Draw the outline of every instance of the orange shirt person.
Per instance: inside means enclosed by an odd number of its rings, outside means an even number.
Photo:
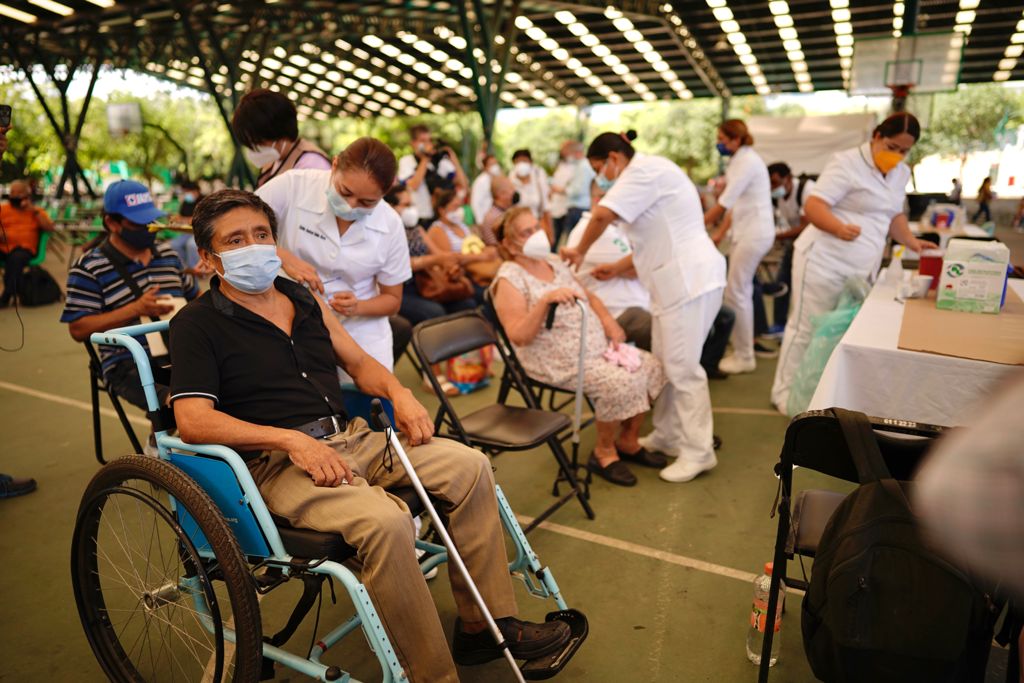
[[[0,308],[7,306],[16,292],[22,272],[29,262],[37,253],[41,231],[53,230],[53,222],[45,211],[32,204],[30,186],[23,180],[11,182],[9,193],[9,201],[0,206],[0,223],[4,229],[0,233],[0,252],[4,258],[4,288],[0,298]]]

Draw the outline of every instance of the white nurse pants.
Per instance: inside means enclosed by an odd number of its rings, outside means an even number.
[[[645,439],[655,450],[690,461],[702,463],[714,458],[712,408],[706,373],[700,364],[702,348],[722,303],[723,289],[717,288],[688,302],[676,306],[664,313],[655,313],[652,317],[652,352],[661,361],[668,382],[654,405],[653,414],[654,431]]]
[[[811,318],[833,310],[837,304],[846,281],[853,276],[832,264],[822,263],[822,259],[815,256],[813,243],[805,249],[797,249],[794,254],[790,309],[772,388],[771,399],[776,408],[788,415],[787,405],[793,380],[810,343],[813,332]]]
[[[723,303],[735,312],[736,318],[730,339],[734,356],[743,361],[754,361],[754,331],[753,280],[760,262],[774,244],[774,234],[743,239],[733,244],[729,254],[727,281]]]

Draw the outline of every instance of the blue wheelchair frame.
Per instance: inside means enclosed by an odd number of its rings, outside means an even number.
[[[155,435],[160,458],[172,464],[194,480],[215,502],[235,534],[244,555],[280,569],[290,575],[293,560],[284,547],[276,526],[244,461],[238,453],[226,446],[189,444],[161,429]],[[320,661],[325,651],[361,627],[381,666],[384,682],[407,680],[367,591],[356,575],[341,563],[319,558],[301,558],[310,561],[301,571],[333,577],[345,588],[356,609],[355,615],[317,641],[308,660],[265,642],[262,646],[263,656],[319,681],[355,681],[348,673],[326,665]],[[550,570],[541,565],[500,486],[495,487],[501,522],[516,546],[516,556],[509,564],[510,574],[522,581],[530,594],[541,599],[552,598],[560,611],[569,609]],[[130,352],[138,369],[149,413],[157,413],[160,409],[148,355],[136,337],[167,330],[170,323],[163,321],[124,327],[91,335],[91,343],[124,347]],[[178,511],[175,501],[171,498],[170,505],[200,555],[209,555],[208,543],[185,509]],[[417,539],[415,545],[430,555],[420,564],[424,574],[448,560],[444,546]],[[198,613],[209,615],[203,591],[196,585],[191,592]],[[234,631],[224,626],[224,639],[234,643]],[[215,621],[208,616],[203,624],[213,633]]]

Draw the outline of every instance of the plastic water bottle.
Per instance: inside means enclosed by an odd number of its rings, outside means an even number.
[[[746,643],[746,653],[748,658],[752,663],[760,665],[764,630],[766,626],[770,585],[773,565],[769,562],[765,564],[764,573],[753,581],[754,591],[752,608]],[[781,644],[782,613],[785,596],[785,583],[780,581],[779,595],[774,626],[774,632],[769,666],[774,666],[777,662]]]

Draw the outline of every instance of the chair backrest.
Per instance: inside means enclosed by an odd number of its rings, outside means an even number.
[[[427,366],[446,361],[462,354],[494,344],[498,342],[494,329],[477,310],[461,312],[419,323],[413,330],[413,346],[422,363]]]
[[[787,430],[780,460],[781,472],[789,472],[794,465],[855,483],[859,482],[857,472],[839,422],[831,410],[817,410],[804,412],[793,419]],[[891,474],[898,480],[909,480],[938,435],[945,431],[944,427],[907,421],[872,417],[871,421],[879,447]],[[906,436],[894,436],[890,433],[900,434]]]

